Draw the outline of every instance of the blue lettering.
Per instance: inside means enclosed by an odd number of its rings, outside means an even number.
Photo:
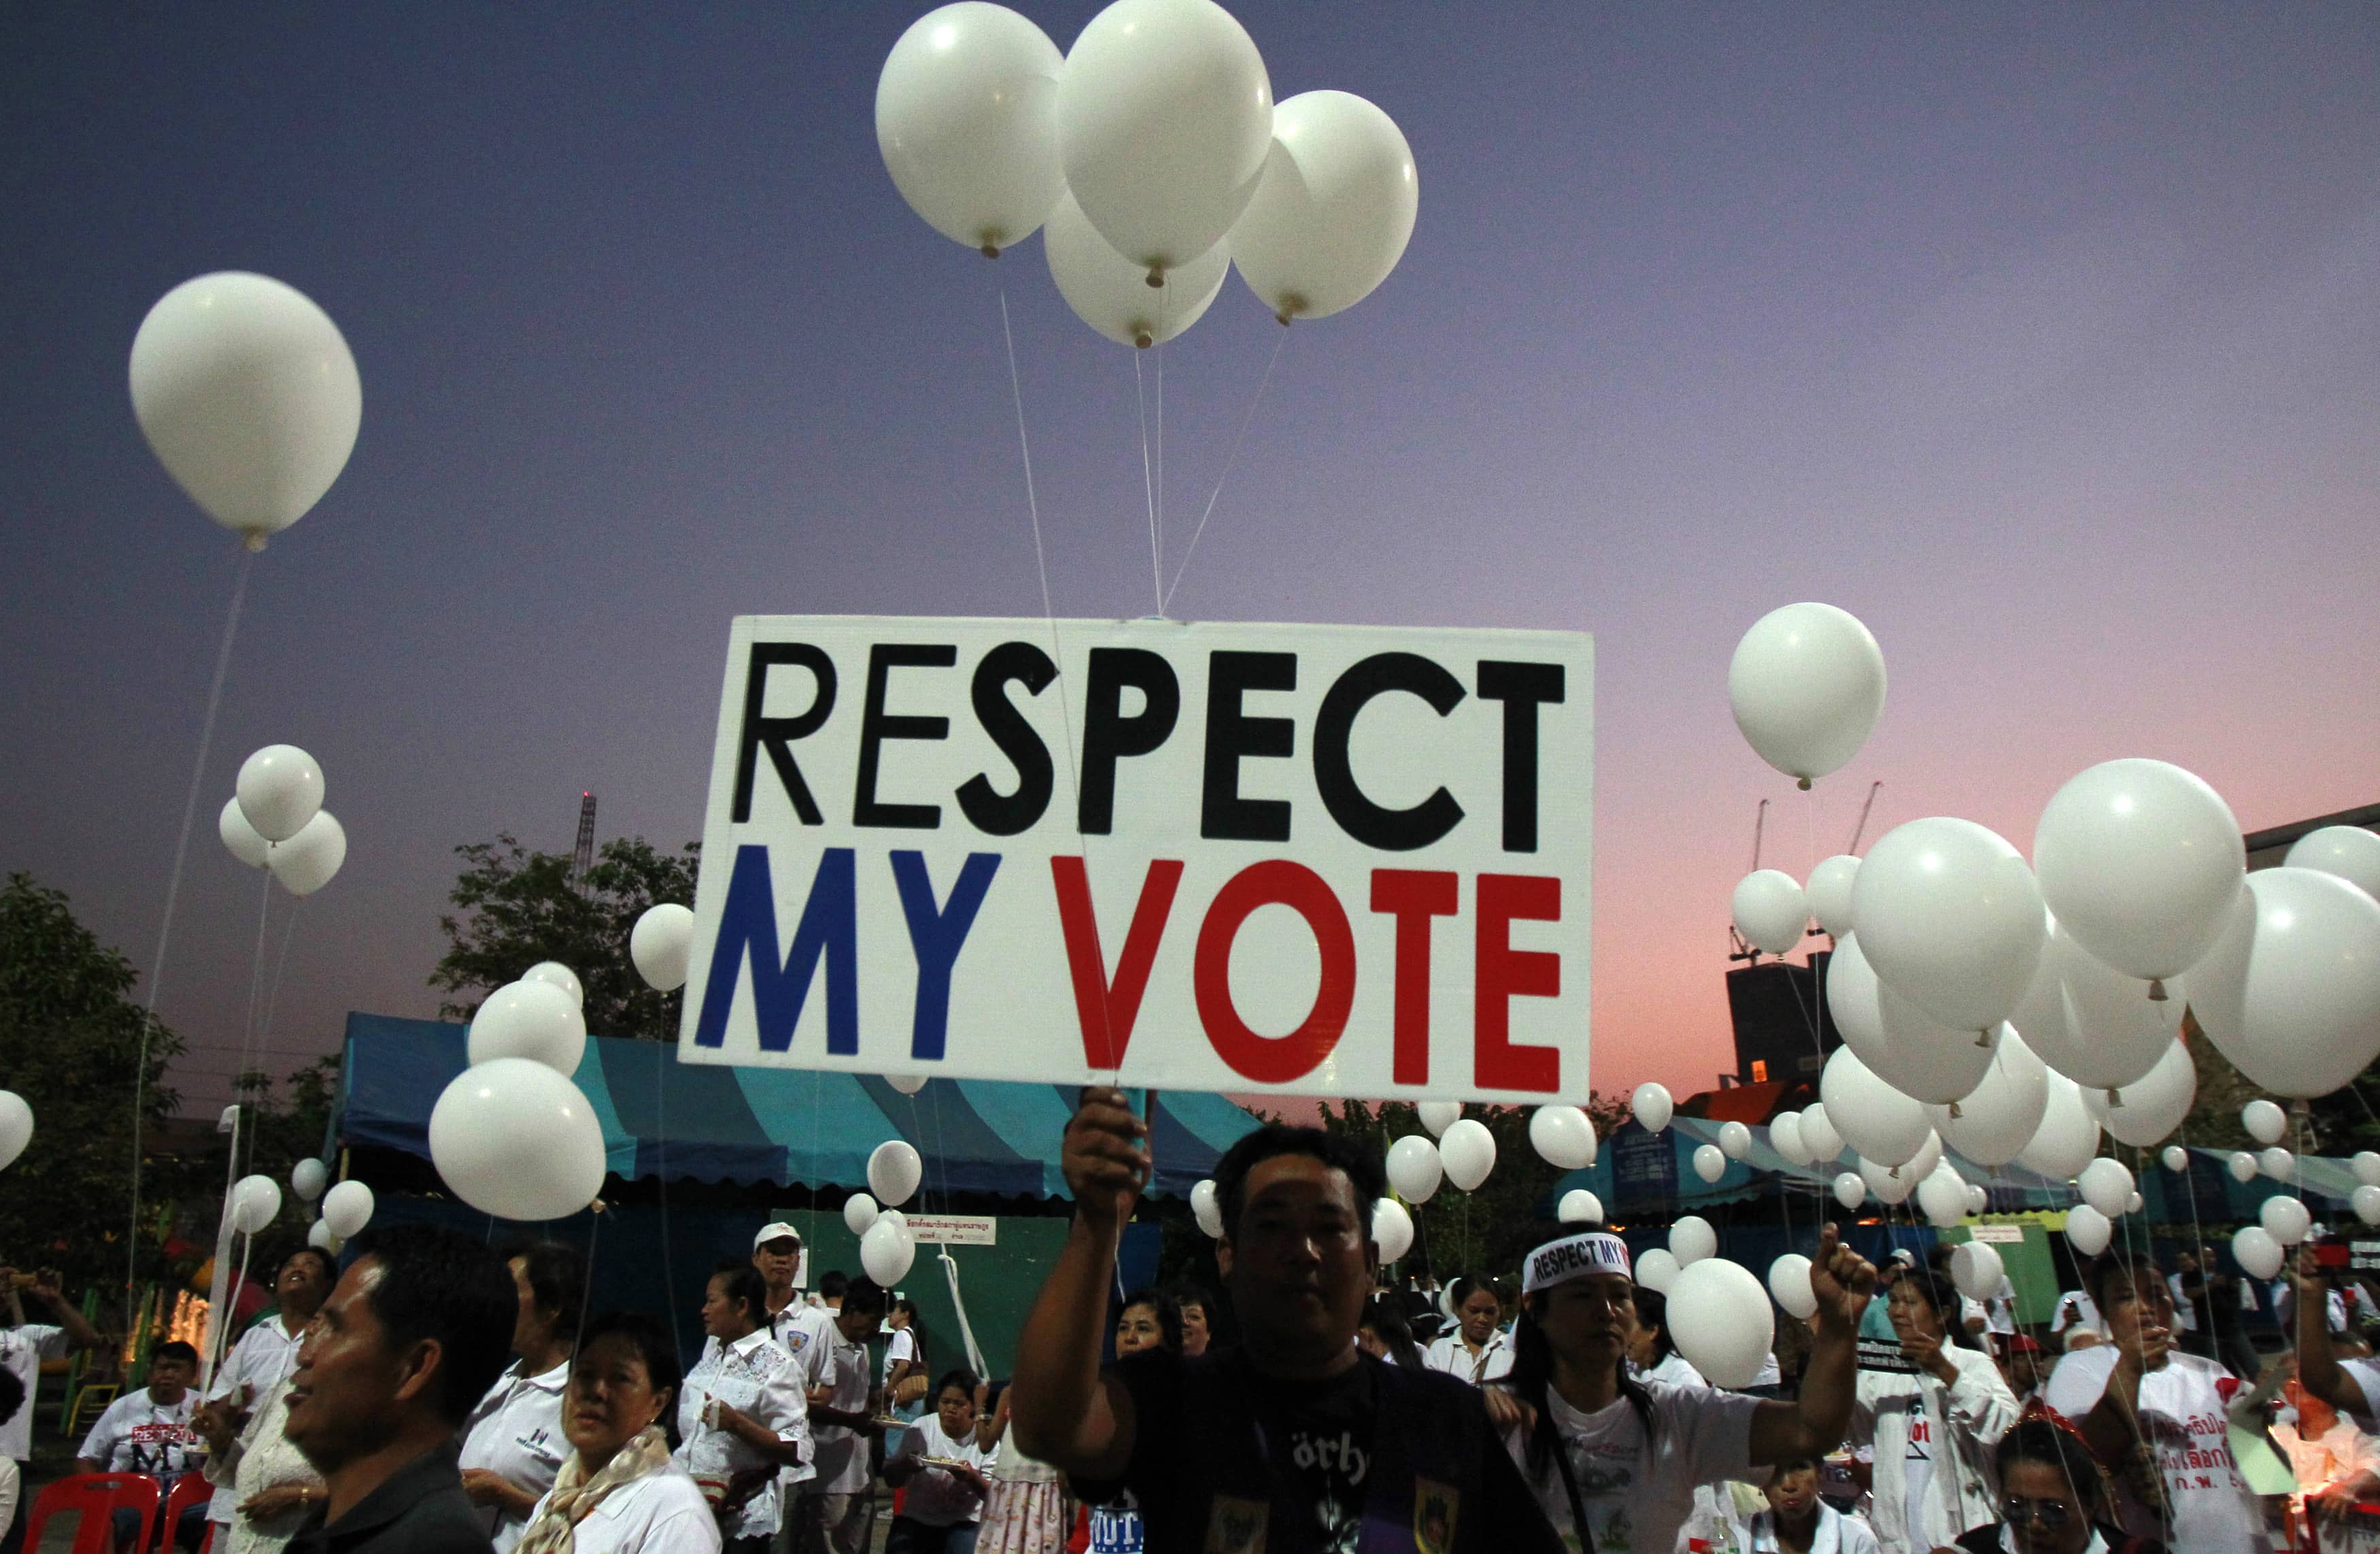
[[[913,1059],[940,1061],[945,1054],[952,970],[1001,862],[1000,854],[970,853],[945,904],[938,910],[922,851],[897,850],[889,855],[918,967],[913,1033]]]
[[[777,958],[778,933],[767,846],[748,844],[738,848],[710,963],[695,1038],[697,1045],[721,1047],[735,989],[748,954],[759,1045],[764,1051],[787,1051],[821,956],[825,961],[829,1053],[856,1056],[858,1047],[855,853],[851,848],[824,849],[789,953],[781,965]]]

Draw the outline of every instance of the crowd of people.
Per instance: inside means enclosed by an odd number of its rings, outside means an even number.
[[[1692,1550],[1807,1554],[2213,1554],[2333,1546],[2380,1490],[2380,1366],[2360,1335],[2369,1295],[2309,1254],[2283,1286],[2261,1292],[2295,1329],[2297,1352],[2259,1357],[2239,1320],[2242,1284],[2202,1248],[2164,1268],[2141,1250],[2114,1249],[2082,1267],[2042,1329],[2019,1324],[2012,1285],[1980,1303],[1961,1295],[1940,1257],[1898,1252],[1878,1269],[1824,1228],[1810,1268],[1811,1317],[1781,1317],[1771,1364],[1743,1390],[1715,1388],[1678,1349],[1662,1294],[1636,1283],[1627,1243],[1599,1226],[1549,1226],[1514,1279],[1385,1284],[1369,1227],[1384,1183],[1373,1154],[1329,1132],[1269,1123],[1239,1141],[1216,1167],[1220,1295],[1188,1286],[1117,1291],[1117,1245],[1149,1172],[1145,1127],[1116,1091],[1088,1090],[1068,1128],[1062,1159],[1075,1213],[1002,1380],[934,1360],[915,1305],[866,1279],[829,1271],[808,1292],[795,1227],[772,1222],[706,1278],[692,1365],[653,1316],[586,1310],[589,1269],[576,1246],[538,1242],[504,1256],[471,1237],[420,1225],[369,1232],[341,1262],[309,1246],[279,1262],[271,1313],[239,1335],[200,1395],[198,1352],[166,1342],[91,1427],[78,1454],[84,1471],[203,1476],[213,1487],[157,1544],[230,1554],[863,1554],[892,1494],[887,1554],[1318,1554]],[[34,1381],[41,1361],[104,1342],[51,1279],[0,1270],[0,1490],[18,1548]],[[121,1512],[115,1545],[131,1554],[139,1517]],[[2300,1492],[2277,1495],[2260,1453]]]

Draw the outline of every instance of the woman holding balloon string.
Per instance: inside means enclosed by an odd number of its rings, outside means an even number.
[[[1861,1368],[1852,1422],[1852,1442],[1860,1460],[1867,1464],[1874,1501],[1871,1523],[1887,1554],[1933,1549],[1997,1519],[1999,1489],[1990,1453],[2018,1415],[2017,1401],[1991,1356],[1972,1347],[1959,1317],[1961,1299],[1956,1288],[1929,1267],[1902,1268],[1888,1287],[1888,1312],[1907,1371]]]

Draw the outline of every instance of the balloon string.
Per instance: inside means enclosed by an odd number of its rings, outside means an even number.
[[[236,581],[219,646],[169,879],[157,947],[152,965],[136,1071],[133,1111],[130,1208],[127,1251],[128,1277],[125,1293],[128,1323],[137,1323],[138,1314],[134,1307],[138,1266],[142,1125],[149,1050],[188,846],[255,552],[242,548],[236,573]]]
[[[1158,611],[1161,617],[1165,601],[1161,584],[1165,500],[1164,449],[1164,377],[1166,345],[1166,307],[1171,292],[1170,285],[1160,289],[1158,342],[1156,347],[1155,399],[1156,414],[1156,444],[1154,494],[1153,552],[1159,582]]]
[[[1153,597],[1156,613],[1162,616],[1164,605],[1164,594],[1160,563],[1156,511],[1156,490],[1150,457],[1149,419],[1148,399],[1138,349],[1133,355],[1135,376],[1135,393],[1138,410],[1149,540],[1151,548]]]
[[[237,1094],[258,1058],[255,1049],[259,1011],[262,999],[264,957],[272,888],[272,877],[268,869],[263,871],[263,888],[261,899],[257,935],[252,956],[250,989],[237,1074],[234,1082]]]
[[[276,961],[274,973],[266,999],[263,1020],[259,1036],[260,1050],[269,1041],[274,1021],[278,994],[282,985],[298,913],[304,898],[293,898],[289,914],[285,920],[285,935]]]
[[[1171,594],[1178,589],[1226,482],[1235,467],[1245,439],[1265,395],[1285,346],[1290,331],[1284,327],[1237,431],[1224,467],[1214,487],[1171,586],[1167,588],[1160,604],[1160,615],[1170,607]]]

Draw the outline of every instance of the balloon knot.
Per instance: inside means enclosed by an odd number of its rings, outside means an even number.
[[[1992,1045],[1992,1031],[1988,1029],[1982,1029],[1978,1031],[1978,1036],[1975,1045],[1980,1048],[1989,1049]]]
[[[1813,786],[1812,779],[1806,776],[1797,779],[1797,788],[1802,791],[1809,791]]]
[[[2168,1001],[2168,994],[2162,979],[2151,979],[2147,994],[2150,1001],[2162,1002]]]
[[[242,531],[242,539],[243,548],[249,552],[260,552],[266,548],[268,538],[268,531],[262,528],[249,528]]]
[[[1136,334],[1135,339],[1135,347],[1141,349],[1148,349],[1154,344],[1153,337],[1149,333],[1144,331]]]
[[[1959,1102],[1955,1101],[1949,1104],[1949,1114],[1952,1119],[1961,1118],[1963,1114]]]
[[[2111,1086],[2107,1091],[2107,1102],[2109,1110],[2119,1109],[2124,1105],[2120,1096],[2119,1088]]]
[[[1166,283],[1164,267],[1160,264],[1151,266],[1144,283],[1151,288],[1162,288]]]
[[[995,260],[1001,256],[1002,249],[993,241],[988,237],[979,247],[978,250],[983,257]]]

